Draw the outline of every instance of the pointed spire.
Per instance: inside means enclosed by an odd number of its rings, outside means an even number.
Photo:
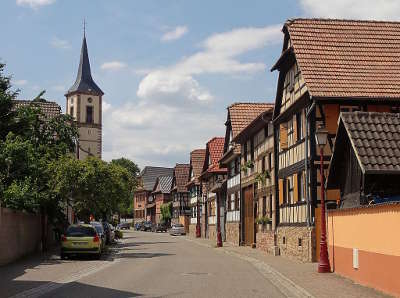
[[[90,65],[86,40],[85,31],[85,21],[84,24],[84,33],[81,50],[80,60],[79,67],[75,83],[73,85],[68,91],[67,94],[74,92],[80,92],[93,93],[97,95],[101,95],[105,94],[102,91],[92,79]]]

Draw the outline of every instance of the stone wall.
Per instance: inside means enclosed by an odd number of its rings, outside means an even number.
[[[189,231],[188,235],[191,237],[195,238],[196,236],[196,224],[190,224],[189,227]]]
[[[228,242],[237,246],[239,246],[239,239],[240,235],[239,222],[227,222],[225,226],[226,228],[226,242]]]
[[[262,251],[266,252],[270,254],[274,254],[275,241],[274,240],[274,231],[270,230],[265,230],[267,231],[258,231],[256,235],[256,247]]]
[[[316,261],[316,248],[315,229],[314,227],[298,226],[279,226],[277,229],[277,244],[279,248],[280,255],[286,257],[304,262],[312,262]]]
[[[208,231],[209,238],[211,240],[215,240],[216,242],[217,238],[216,225],[209,225],[208,228],[209,233]]]
[[[19,258],[36,251],[40,250],[41,246],[41,219],[39,215],[31,214],[0,207],[0,266],[16,260]],[[49,236],[53,236],[51,232]]]

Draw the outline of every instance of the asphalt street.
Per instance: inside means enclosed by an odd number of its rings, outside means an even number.
[[[286,297],[285,293],[269,281],[255,265],[247,261],[222,252],[215,248],[205,247],[193,242],[182,236],[171,236],[166,233],[158,233],[129,231],[124,233],[124,239],[111,247],[101,260],[93,260],[85,258],[78,258],[70,260],[60,260],[58,254],[51,254],[46,257],[32,257],[4,267],[0,267],[0,297],[133,297],[137,296],[148,297]]]

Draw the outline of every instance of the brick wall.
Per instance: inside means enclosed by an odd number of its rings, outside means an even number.
[[[258,231],[256,235],[256,246],[257,248],[270,254],[273,254],[274,252],[275,241],[274,240],[274,231],[270,231],[266,230],[268,231]]]
[[[279,248],[280,255],[286,257],[304,262],[312,262],[316,261],[316,256],[315,250],[316,246],[315,233],[315,228],[313,227],[286,226],[281,226],[277,228],[277,244]]]
[[[239,222],[227,222],[226,225],[226,242],[239,246],[239,239],[240,235],[239,226]]]
[[[39,250],[41,246],[41,219],[39,215],[31,214],[0,207],[0,265],[12,262],[23,256]],[[51,236],[51,232],[49,236]]]

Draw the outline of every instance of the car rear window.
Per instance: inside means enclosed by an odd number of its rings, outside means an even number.
[[[96,232],[94,228],[85,226],[70,226],[67,230],[66,232],[66,236],[75,237],[80,237],[95,236],[96,234]]]

